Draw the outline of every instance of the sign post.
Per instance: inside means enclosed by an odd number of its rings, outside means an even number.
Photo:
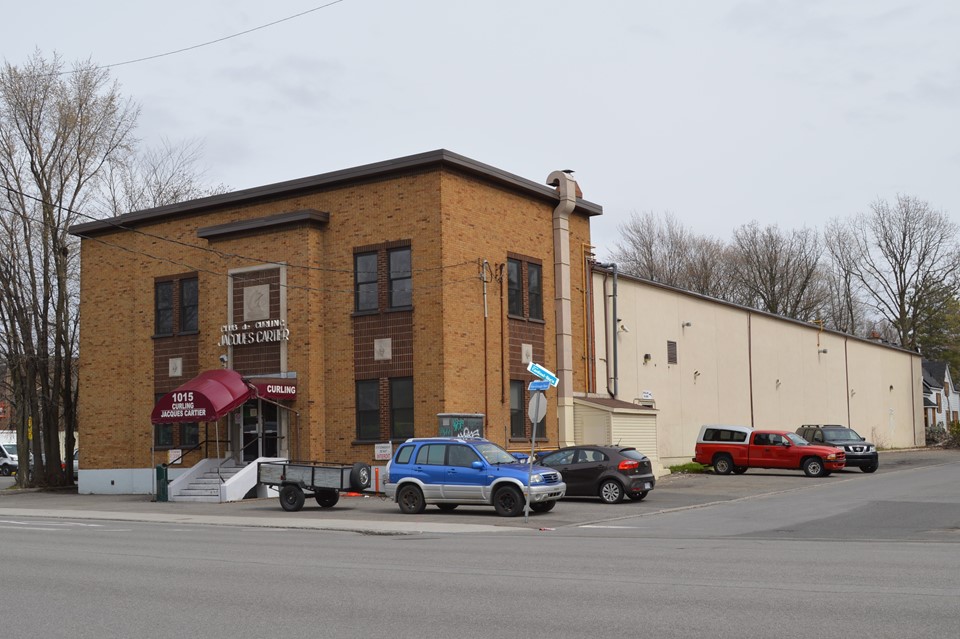
[[[528,523],[530,509],[531,497],[531,484],[532,468],[534,460],[536,434],[537,424],[542,421],[546,413],[546,403],[544,395],[538,385],[547,383],[545,382],[530,382],[530,390],[534,391],[533,396],[531,397],[528,409],[528,416],[532,422],[531,437],[531,452],[528,461],[527,493],[525,502],[524,519],[525,523]]]

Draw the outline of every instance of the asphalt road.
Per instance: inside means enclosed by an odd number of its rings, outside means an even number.
[[[705,634],[721,638],[868,636],[872,637],[956,637],[960,601],[960,453],[921,452],[891,457],[874,476],[851,472],[814,480],[795,474],[750,471],[741,477],[704,475],[666,480],[643,503],[614,506],[572,500],[524,525],[521,518],[507,521],[481,509],[453,515],[464,523],[460,533],[391,531],[390,522],[408,520],[391,504],[372,499],[343,499],[344,508],[283,513],[273,501],[258,501],[220,515],[189,515],[167,508],[184,505],[114,500],[115,519],[91,519],[58,503],[85,496],[0,495],[0,563],[5,581],[3,627],[10,636],[83,637],[354,637],[378,635],[397,637],[592,637],[596,636],[683,637]],[[351,519],[382,519],[384,526],[367,534],[282,527],[269,523]],[[420,518],[447,523],[451,514],[429,511]]]

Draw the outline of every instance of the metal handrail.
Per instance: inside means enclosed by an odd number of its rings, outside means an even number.
[[[241,448],[238,452],[242,460],[242,455],[245,450],[252,445],[259,443],[259,440],[265,435],[259,434],[253,439]],[[225,482],[221,473],[221,467],[231,459],[227,458],[219,463],[217,469],[218,476],[221,484]],[[279,441],[285,438],[278,433],[276,437],[279,446]]]
[[[171,461],[161,464],[165,467],[169,467],[181,461],[185,456],[191,452],[198,450],[202,447],[207,446],[212,442],[217,442],[228,443],[224,440],[204,440],[181,452],[180,456]]]

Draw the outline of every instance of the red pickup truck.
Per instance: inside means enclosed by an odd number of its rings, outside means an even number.
[[[803,470],[806,475],[812,477],[826,476],[835,471],[843,469],[845,465],[845,453],[836,447],[811,444],[795,433],[779,430],[757,430],[743,426],[709,425],[702,427],[697,440],[693,461],[705,465],[711,465],[717,474],[742,473],[749,468],[775,468]]]

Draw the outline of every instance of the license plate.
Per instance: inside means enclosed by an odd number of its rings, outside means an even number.
[[[649,482],[645,482],[644,487],[645,490],[649,490],[651,489],[651,485]]]

